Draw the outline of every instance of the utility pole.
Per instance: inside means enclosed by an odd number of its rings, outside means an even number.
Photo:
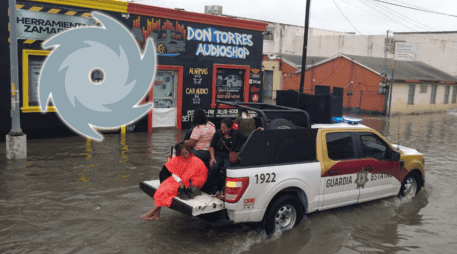
[[[387,35],[385,43],[385,72],[387,75],[387,58],[388,52],[387,54],[388,50],[388,38],[389,38],[388,36],[390,31],[388,29],[387,31]]]
[[[394,42],[394,53],[392,69],[391,84],[389,88],[389,94],[390,92],[389,99],[389,106],[388,117],[390,117],[391,109],[392,101],[391,103],[392,98],[393,84],[394,75],[395,65],[395,52],[396,42]]]
[[[299,93],[303,93],[304,91],[304,83],[306,64],[307,51],[308,37],[309,22],[310,14],[309,16],[310,10],[310,8],[311,0],[307,0],[306,9],[306,15],[304,33],[304,41],[303,50],[302,63],[302,67],[300,83],[300,88]]]
[[[7,159],[25,159],[27,156],[26,135],[22,131],[20,125],[20,104],[18,66],[18,47],[17,43],[16,16],[16,0],[9,0],[9,7],[10,47],[11,89],[11,117],[12,127],[10,132],[6,136],[6,149]]]
[[[385,71],[383,77],[384,80],[381,82],[383,82],[385,87],[384,88],[385,90],[388,86],[387,73],[387,65],[388,47],[388,37],[390,30],[387,30],[387,35],[385,45]],[[388,94],[385,94],[385,107],[383,113],[383,114],[387,114],[388,106]]]

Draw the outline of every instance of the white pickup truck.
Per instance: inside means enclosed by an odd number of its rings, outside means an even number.
[[[251,133],[240,152],[240,164],[228,169],[225,187],[225,201],[210,196],[204,193],[190,200],[182,200],[177,197],[174,198],[171,208],[214,223],[239,223],[262,222],[264,228],[269,235],[276,230],[289,230],[299,223],[306,214],[314,212],[388,197],[414,195],[419,192],[425,181],[424,162],[423,154],[414,149],[402,146],[393,145],[375,130],[360,124],[341,123],[329,124],[315,124],[310,126],[306,121],[307,114],[303,112],[304,119],[293,115],[298,110],[279,106],[263,105],[254,108],[235,104],[238,108],[251,109],[260,115],[255,121],[266,126],[264,131],[257,130]],[[152,197],[160,184],[158,180],[140,182],[140,189]],[[282,116],[292,116],[289,124],[278,126],[275,122],[284,123],[288,120],[270,121],[272,128],[268,128],[269,116],[278,115],[279,110],[283,112]]]

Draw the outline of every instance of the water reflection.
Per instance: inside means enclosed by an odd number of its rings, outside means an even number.
[[[120,163],[123,164],[128,161],[128,155],[129,147],[126,143],[126,133],[122,133],[121,136],[120,142],[121,148],[121,156],[119,160]]]
[[[85,187],[86,189],[92,187],[97,187],[93,184],[90,184],[89,171],[92,168],[98,166],[98,164],[85,164],[82,172],[79,179],[77,180],[78,184],[79,184]],[[91,160],[93,155],[92,156],[93,151],[92,147],[92,143],[91,139],[87,138],[86,140],[85,147],[85,152],[79,154],[85,156],[85,160],[89,161]]]
[[[129,167],[127,163],[129,158],[129,147],[126,142],[126,133],[121,133],[120,146],[121,144],[121,156],[119,159],[119,163],[121,163],[123,169],[121,173],[120,172],[115,180],[115,183],[120,186],[125,186],[126,184],[130,184],[129,179],[127,179],[131,176],[125,172]]]

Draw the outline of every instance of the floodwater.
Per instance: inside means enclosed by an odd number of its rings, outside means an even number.
[[[28,157],[26,161],[5,161],[5,143],[0,143],[0,253],[283,253],[456,253],[457,241],[457,204],[455,194],[457,183],[457,113],[443,113],[392,117],[364,117],[364,123],[379,131],[392,142],[415,148],[425,154],[426,168],[426,185],[417,196],[410,200],[401,201],[395,197],[311,214],[295,229],[267,238],[259,227],[234,225],[214,228],[194,218],[166,208],[162,209],[161,220],[152,222],[142,220],[138,217],[153,207],[153,200],[139,189],[139,181],[156,179],[169,151],[169,147],[181,139],[184,132],[171,129],[155,130],[151,133],[106,134],[103,142],[94,142],[81,137],[73,137],[28,141]]]

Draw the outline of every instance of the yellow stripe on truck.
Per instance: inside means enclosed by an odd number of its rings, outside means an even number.
[[[50,10],[49,9],[48,13],[54,13],[55,14],[60,12],[62,10],[60,9],[56,9],[54,8]]]
[[[74,11],[69,11],[65,13],[65,15],[72,16],[76,14],[78,12]]]

